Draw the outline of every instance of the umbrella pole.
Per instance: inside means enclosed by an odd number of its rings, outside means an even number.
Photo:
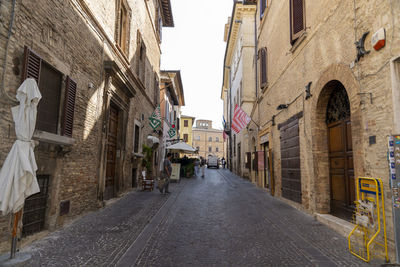
[[[20,210],[14,214],[13,226],[12,233],[12,241],[11,248],[10,259],[16,258],[15,257],[17,246],[17,235],[18,223],[20,219],[22,213],[22,209]]]

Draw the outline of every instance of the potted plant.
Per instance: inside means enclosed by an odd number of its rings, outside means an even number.
[[[144,156],[142,160],[142,167],[145,168],[147,173],[146,172],[147,179],[153,179],[153,150],[151,147],[144,145],[143,146],[143,152]]]

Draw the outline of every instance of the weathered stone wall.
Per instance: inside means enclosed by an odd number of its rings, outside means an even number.
[[[306,36],[292,47],[290,43],[289,8],[289,1],[271,1],[262,21],[258,20],[258,29],[259,37],[258,48],[266,47],[268,51],[268,88],[260,94],[260,104],[252,111],[255,117],[261,114],[259,121],[262,131],[268,130],[271,134],[274,157],[275,195],[281,196],[280,132],[276,126],[303,110],[303,116],[299,121],[300,150],[301,160],[302,206],[311,212],[328,213],[330,204],[329,169],[327,142],[327,133],[325,120],[328,92],[323,88],[330,80],[337,80],[345,86],[350,102],[355,177],[362,176],[381,177],[384,182],[389,241],[393,246],[393,228],[391,224],[391,194],[389,188],[386,137],[393,131],[393,116],[390,67],[390,59],[400,55],[398,28],[400,5],[395,1],[355,1],[355,7],[353,1],[324,1],[305,1],[306,27]],[[356,49],[354,43],[365,31],[370,31],[365,43],[366,49],[372,51],[351,68],[350,64],[356,59]],[[383,26],[386,31],[386,46],[378,52],[373,49],[370,42],[372,34]],[[305,86],[311,81],[311,99],[305,100]],[[289,104],[288,108],[280,111],[276,110],[279,104]],[[369,136],[376,136],[376,144],[369,144]],[[275,115],[275,125],[272,125],[272,116]]]
[[[116,1],[66,1],[42,0],[34,1],[16,0],[14,24],[8,48],[8,61],[5,71],[5,89],[13,98],[20,83],[24,58],[24,46],[30,47],[44,60],[63,74],[63,81],[68,74],[77,84],[77,93],[75,103],[73,134],[74,144],[61,150],[59,146],[41,142],[35,150],[38,167],[37,174],[50,174],[49,193],[47,204],[45,229],[52,230],[63,225],[67,221],[99,207],[101,203],[99,197],[104,177],[99,170],[101,164],[104,160],[102,152],[105,134],[102,130],[107,123],[107,102],[104,101],[107,94],[106,74],[104,70],[104,61],[115,61],[130,78],[130,82],[135,80],[136,56],[136,34],[139,29],[146,46],[147,68],[145,81],[133,83],[136,93],[135,97],[130,99],[122,94],[120,98],[128,104],[125,112],[124,131],[121,137],[121,156],[117,166],[119,193],[130,190],[132,183],[132,168],[140,164],[140,160],[131,162],[133,146],[134,119],[142,123],[141,138],[143,144],[152,132],[147,119],[154,110],[155,79],[159,74],[160,48],[154,26],[157,1],[143,1],[129,0],[128,4],[132,10],[130,51],[126,61],[117,51],[114,38]],[[3,93],[0,98],[0,164],[2,164],[15,138],[14,128],[11,116],[10,107],[14,104]],[[7,33],[11,11],[11,2],[2,3],[1,10],[0,49],[0,71],[3,72]],[[8,217],[0,216],[0,251],[8,250],[9,233],[7,230],[9,221]],[[70,212],[66,215],[59,217],[60,201],[70,200]]]

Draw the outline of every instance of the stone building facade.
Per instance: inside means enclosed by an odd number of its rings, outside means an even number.
[[[212,127],[212,121],[208,120],[196,120],[196,127],[193,127],[193,147],[198,151],[198,155],[203,157],[203,158],[207,159],[209,155],[216,156],[221,159],[224,155],[224,142],[223,137],[222,130],[214,129]]]
[[[161,30],[163,26],[173,27],[171,7],[168,0],[157,1],[117,0],[75,0],[63,1],[43,0],[33,1],[15,0],[0,3],[1,17],[0,55],[2,79],[0,91],[0,163],[3,162],[15,139],[14,128],[10,108],[15,105],[15,93],[22,80],[28,77],[36,79],[43,97],[38,108],[38,120],[34,137],[39,143],[35,150],[38,167],[37,173],[42,192],[25,204],[22,237],[44,230],[54,230],[68,221],[89,211],[103,206],[105,200],[116,197],[137,186],[138,171],[141,166],[142,146],[150,135],[158,136],[149,125],[148,118],[159,103],[159,81]],[[8,250],[8,217],[1,216],[0,221],[0,250]]]
[[[160,103],[162,122],[162,139],[159,162],[163,162],[165,158],[166,154],[166,147],[172,144],[178,140],[180,135],[181,129],[180,125],[181,115],[181,107],[185,105],[182,81],[180,71],[176,70],[162,70],[161,73],[160,98]],[[164,167],[160,164],[160,170]]]
[[[399,35],[400,5],[399,1],[318,1],[298,0],[276,1],[258,0],[257,5],[256,25],[257,31],[257,100],[251,111],[252,122],[248,126],[249,143],[248,152],[252,175],[259,186],[268,188],[272,194],[303,210],[315,215],[319,219],[344,232],[350,228],[351,213],[354,209],[355,189],[355,178],[362,176],[382,178],[384,185],[387,229],[389,246],[393,253],[394,241],[391,198],[392,194],[389,185],[389,165],[387,159],[387,136],[399,132],[399,73],[400,39]],[[372,47],[371,36],[384,28],[386,45],[377,51]],[[365,51],[356,48],[355,41],[365,45]]]
[[[193,117],[185,115],[181,115],[180,126],[180,139],[187,143],[188,145],[193,146],[193,126],[195,119],[195,117]]]
[[[226,118],[228,125],[231,125],[236,105],[248,114],[251,114],[256,97],[255,68],[254,54],[255,52],[255,21],[256,5],[239,2],[235,1],[232,14],[225,27],[224,39],[226,43],[226,48],[224,62],[224,73],[221,97],[224,101],[224,118]],[[250,174],[249,169],[245,167],[245,153],[249,146],[249,136],[247,130],[243,130],[238,133],[231,130],[229,134],[228,151],[229,156],[228,165],[230,170],[241,176],[249,178]]]

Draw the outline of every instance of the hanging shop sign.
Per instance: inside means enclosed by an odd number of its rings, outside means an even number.
[[[260,144],[267,143],[265,142],[269,142],[269,134],[266,134],[260,137]]]

